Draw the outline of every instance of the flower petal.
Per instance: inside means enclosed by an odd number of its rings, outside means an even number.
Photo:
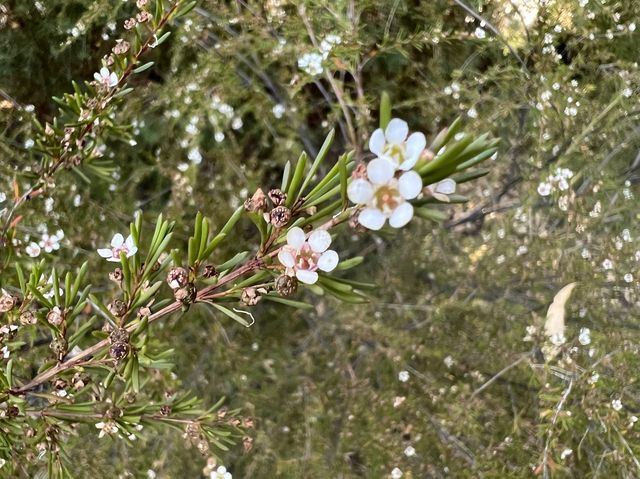
[[[112,262],[116,262],[116,263],[120,262],[120,258],[118,257],[113,256],[108,258],[107,257],[107,261]]]
[[[102,80],[102,78],[100,74],[101,73],[96,72],[95,74],[94,72],[94,79],[99,82],[103,81]]]
[[[282,265],[283,265],[288,268],[293,268],[295,264],[295,259],[292,253],[289,251],[285,249],[281,249],[279,253],[278,254],[278,259]]]
[[[363,226],[369,229],[373,230],[377,230],[381,229],[384,224],[386,219],[382,212],[374,208],[365,208],[358,217],[358,222]]]
[[[135,248],[135,244],[132,235],[129,235],[126,239],[124,244],[128,250]]]
[[[413,171],[408,171],[401,175],[398,181],[399,192],[403,198],[408,199],[412,199],[418,196],[422,188],[422,178],[417,172]]]
[[[397,118],[393,118],[387,126],[385,133],[386,140],[390,143],[398,144],[403,142],[406,138],[408,134],[409,130],[407,122]]]
[[[347,195],[350,201],[356,204],[367,204],[372,198],[374,193],[373,188],[370,182],[364,179],[360,178],[352,181],[349,185],[347,189]]]
[[[137,246],[133,245],[132,247],[128,249],[127,257],[130,257],[136,254],[138,250]]]
[[[394,228],[400,228],[404,226],[412,219],[414,210],[412,205],[408,202],[404,202],[397,207],[393,212],[389,220],[389,224]]]
[[[105,79],[109,77],[109,71],[106,67],[102,67],[100,70],[100,74],[103,79]]]
[[[339,261],[339,257],[337,253],[333,250],[327,250],[322,254],[318,260],[318,268],[323,271],[328,272],[333,271],[336,267]]]
[[[405,170],[405,171],[411,169],[416,163],[426,146],[426,139],[423,133],[417,132],[410,135],[407,141],[406,148],[406,152],[405,161],[400,165],[400,169]]]
[[[312,284],[316,283],[318,279],[318,275],[315,271],[303,270],[296,270],[296,275],[297,279],[303,283],[308,284]]]
[[[388,160],[380,158],[376,158],[367,164],[367,174],[370,181],[375,184],[386,184],[393,176],[395,172],[395,167],[393,163]]]
[[[111,241],[111,245],[112,247],[117,248],[121,247],[124,243],[124,238],[122,234],[118,233],[113,236],[113,237]]]
[[[304,244],[306,239],[306,235],[302,229],[298,227],[293,227],[288,231],[287,236],[287,241],[288,245],[296,249],[296,250],[300,250]]]
[[[97,250],[98,254],[103,258],[111,258],[112,256],[112,250],[108,248],[102,248]]]
[[[320,253],[325,252],[331,243],[331,235],[325,230],[314,230],[309,237],[308,242],[312,250],[316,253]]]
[[[385,135],[382,129],[378,127],[373,133],[370,138],[369,143],[369,150],[377,156],[381,156],[383,154],[383,150],[385,142]]]
[[[447,178],[437,183],[436,188],[436,193],[448,194],[446,195],[455,193],[456,189],[456,183],[454,179]]]

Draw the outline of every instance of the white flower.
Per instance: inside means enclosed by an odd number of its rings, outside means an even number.
[[[40,247],[37,243],[33,242],[31,242],[25,249],[26,253],[31,257],[34,258],[39,256],[41,252],[41,248]]]
[[[440,201],[446,202],[450,202],[448,195],[455,193],[457,184],[454,179],[447,178],[437,183],[427,186],[427,189],[431,192],[432,196]]]
[[[210,477],[212,479],[232,479],[232,473],[228,472],[225,466],[219,466],[216,470],[211,472]]]
[[[200,152],[197,148],[190,149],[187,156],[189,160],[196,164],[200,164],[202,160],[202,156]]]
[[[401,371],[400,371],[398,375],[398,379],[402,382],[407,382],[409,379],[409,372],[405,370]]]
[[[539,195],[543,196],[547,196],[551,194],[552,190],[552,185],[548,182],[541,182],[538,186],[537,191]]]
[[[579,337],[578,339],[581,345],[587,345],[591,343],[590,330],[589,328],[581,328],[579,333]]]
[[[315,76],[320,74],[323,72],[322,63],[323,57],[321,54],[314,52],[303,54],[298,60],[298,67],[310,75]]]
[[[327,58],[330,52],[334,46],[340,44],[342,40],[340,36],[334,34],[330,34],[321,41],[320,48],[323,58]]]
[[[403,474],[401,470],[399,468],[395,467],[391,472],[391,475],[392,479],[399,479],[401,478]]]
[[[41,242],[40,240],[39,245],[45,252],[49,253],[60,248],[60,242],[59,244],[61,238],[58,234],[52,235],[45,233],[42,237]]]
[[[352,181],[349,185],[347,191],[348,197],[353,203],[366,206],[358,215],[358,222],[365,227],[372,230],[378,230],[382,228],[388,219],[391,227],[400,228],[407,224],[413,217],[413,206],[407,201],[417,197],[422,188],[422,180],[419,174],[414,171],[408,171],[402,174],[399,178],[395,178],[395,166],[391,161],[381,158],[376,158],[367,165],[367,179],[359,178]]]
[[[4,359],[8,359],[10,356],[10,350],[7,348],[9,347],[5,345],[0,349],[0,353]]]
[[[95,424],[96,428],[100,429],[99,438],[103,437],[107,434],[113,434],[118,432],[118,427],[116,423],[112,421],[107,421],[105,422],[100,422]]]
[[[99,83],[107,87],[115,87],[118,83],[118,75],[114,72],[110,72],[106,67],[102,67],[99,72],[94,73],[94,79]]]
[[[426,139],[423,133],[416,132],[408,136],[409,132],[408,124],[403,120],[394,117],[388,124],[384,131],[380,128],[376,129],[372,134],[369,141],[369,147],[370,151],[380,158],[388,159],[396,168],[406,171],[411,169],[415,165],[426,146]]]
[[[276,104],[272,109],[272,112],[276,119],[281,119],[284,114],[286,110],[284,105],[280,104]]]
[[[298,227],[292,227],[287,234],[287,245],[283,246],[278,255],[279,262],[286,267],[289,273],[293,273],[302,282],[306,284],[313,284],[317,282],[318,278],[317,270],[328,272],[334,270],[338,263],[339,259],[338,254],[334,251],[328,249],[331,243],[331,235],[325,230],[314,230],[307,239],[303,230]]]
[[[617,399],[616,399],[611,402],[611,406],[615,411],[619,411],[621,410],[623,406],[621,400]]]
[[[125,240],[122,234],[118,233],[111,239],[111,248],[102,248],[97,250],[98,254],[109,261],[114,262],[120,262],[120,252],[124,252],[127,258],[132,256],[136,253],[138,249],[133,240],[132,236],[130,234]]]
[[[404,454],[408,457],[411,457],[415,455],[416,453],[416,451],[414,447],[413,446],[409,446],[404,450]]]

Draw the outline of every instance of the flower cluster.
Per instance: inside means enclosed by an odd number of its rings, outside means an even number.
[[[320,43],[319,51],[316,51],[303,54],[298,60],[298,67],[309,75],[314,76],[320,75],[323,71],[323,61],[327,59],[332,49],[337,45],[341,44],[342,40],[340,36],[333,34],[329,34]]]
[[[565,168],[557,168],[554,174],[549,176],[542,182],[538,186],[537,191],[542,196],[548,196],[556,189],[560,191],[565,191],[569,189],[569,181],[574,175],[572,170]]]

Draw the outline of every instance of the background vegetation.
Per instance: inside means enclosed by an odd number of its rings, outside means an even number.
[[[636,200],[640,152],[637,4],[625,0],[473,1],[340,0],[307,2],[280,0],[226,2],[203,0],[154,55],[155,66],[136,78],[140,86],[117,116],[117,123],[130,125],[134,141],[108,143],[104,153],[116,166],[111,180],[87,183],[72,173],[59,176],[54,195],[33,200],[20,227],[25,240],[61,229],[66,233],[60,249],[48,256],[54,264],[76,266],[88,259],[94,275],[107,277],[108,267],[94,252],[117,231],[124,231],[136,209],[177,219],[177,235],[185,241],[196,210],[221,223],[259,185],[277,185],[283,166],[303,148],[314,154],[333,125],[339,132],[333,154],[353,145],[365,157],[368,136],[375,127],[381,91],[391,94],[395,114],[430,137],[461,114],[469,130],[488,131],[502,140],[491,174],[463,191],[472,201],[450,208],[450,218],[442,225],[415,222],[401,234],[341,243],[345,256],[365,253],[367,260],[355,273],[380,285],[369,304],[348,306],[328,298],[309,296],[316,308],[309,313],[259,304],[256,324],[247,330],[203,309],[194,309],[186,318],[155,325],[159,340],[175,345],[176,382],[215,402],[221,396],[257,421],[252,451],[233,449],[224,458],[234,477],[388,477],[396,467],[407,477],[536,477],[545,461],[553,477],[639,477],[637,415],[640,410],[638,379],[638,217]],[[31,116],[47,120],[56,110],[50,98],[70,90],[70,81],[90,78],[135,6],[133,1],[7,0],[0,3],[0,112],[1,124],[0,191],[10,197],[14,175],[34,166],[30,152]],[[205,460],[178,433],[157,435],[131,449],[108,438],[98,441],[95,428],[80,428],[73,449],[80,477],[198,477]],[[547,308],[560,287],[579,282],[568,304],[566,343],[545,357],[542,329]],[[323,73],[312,77],[297,62],[330,34],[341,37],[322,64]],[[572,171],[565,186],[559,179],[558,167]],[[244,242],[253,233],[248,223]]]

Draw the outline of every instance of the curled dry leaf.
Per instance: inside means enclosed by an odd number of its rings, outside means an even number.
[[[545,334],[549,339],[553,346],[558,346],[564,342],[565,334],[565,305],[577,283],[573,282],[563,287],[555,296],[553,301],[548,309],[544,326]],[[545,356],[549,357],[557,354],[557,347],[551,347]]]

